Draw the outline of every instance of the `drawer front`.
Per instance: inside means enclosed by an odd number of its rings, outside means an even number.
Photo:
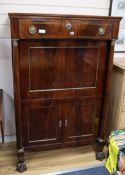
[[[24,20],[20,20],[19,25],[19,34],[21,39],[35,38],[36,39],[47,37],[52,37],[52,38],[56,36],[57,37],[61,36],[62,34],[63,22],[60,20],[53,20],[47,21],[49,20],[42,21],[38,21]]]
[[[77,38],[81,37],[86,38],[105,39],[111,39],[112,27],[112,23],[99,21],[90,21],[70,19],[68,20],[52,20],[48,19],[40,20],[31,20],[25,19],[27,20],[20,20],[19,23],[19,35],[21,39],[28,39],[33,38],[37,39],[44,38]]]
[[[68,20],[63,23],[65,23],[64,26],[67,26],[65,25],[70,24],[72,28],[71,29],[70,31],[69,29],[68,35],[73,35],[72,32],[74,32],[74,36],[79,37],[87,38],[102,39],[107,39],[109,38],[110,40],[111,36],[112,28],[112,24],[108,22],[97,21],[93,21],[77,20]]]

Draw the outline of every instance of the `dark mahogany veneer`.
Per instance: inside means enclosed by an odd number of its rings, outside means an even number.
[[[111,78],[114,47],[114,40],[116,40],[118,35],[119,24],[121,17],[82,16],[66,15],[56,15],[28,14],[10,13],[12,45],[13,61],[14,91],[16,120],[17,146],[17,153],[19,161],[17,165],[17,170],[22,172],[22,171],[26,170],[26,165],[24,162],[24,150],[37,150],[51,148],[59,148],[67,146],[91,144],[99,137],[98,141],[103,145],[104,141],[100,139],[106,138],[107,124],[107,117]],[[96,153],[102,153],[101,149]]]

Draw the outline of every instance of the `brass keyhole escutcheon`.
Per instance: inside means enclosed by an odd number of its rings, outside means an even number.
[[[66,25],[66,29],[70,30],[72,28],[72,24],[71,23],[67,23]]]

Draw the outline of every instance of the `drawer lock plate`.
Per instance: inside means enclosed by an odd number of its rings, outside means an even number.
[[[70,30],[72,28],[72,24],[71,23],[67,23],[66,25],[66,29]]]

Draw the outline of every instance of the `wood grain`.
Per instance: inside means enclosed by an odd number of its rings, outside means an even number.
[[[46,151],[27,153],[26,156],[26,160],[28,167],[28,171],[24,172],[23,175],[42,175],[48,173],[56,172],[61,171],[66,171],[71,169],[82,168],[100,165],[100,164],[104,164],[104,161],[102,162],[95,160],[95,153],[92,147],[90,146],[75,147],[71,148],[59,149]],[[20,174],[15,170],[16,159],[15,155],[16,151],[16,145],[13,141],[13,143],[0,144],[0,174],[3,175],[16,175]]]

